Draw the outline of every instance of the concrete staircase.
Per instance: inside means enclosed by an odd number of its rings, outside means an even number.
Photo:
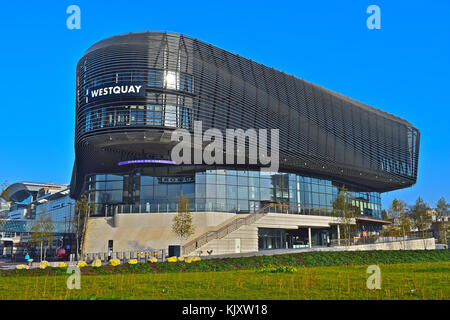
[[[235,218],[230,222],[222,226],[215,230],[207,232],[192,240],[182,246],[182,253],[187,256],[189,255],[193,255],[195,251],[201,250],[205,253],[212,248],[220,251],[222,246],[223,251],[235,250],[240,252],[241,245],[243,245],[240,240],[248,242],[244,247],[250,247],[253,251],[257,243],[258,239],[254,237],[256,228],[253,224],[274,209],[276,209],[281,206],[274,204],[269,204],[244,217]]]

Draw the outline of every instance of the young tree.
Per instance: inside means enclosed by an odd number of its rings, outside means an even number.
[[[448,221],[446,221],[448,218],[450,210],[450,204],[446,202],[444,197],[443,197],[437,202],[435,210],[436,218],[436,222],[438,223],[439,229],[439,236],[441,243],[445,244],[446,246],[447,242],[447,237]]]
[[[178,211],[176,215],[173,220],[172,230],[181,241],[185,240],[193,234],[194,234],[194,229],[189,201],[189,199],[183,196],[182,192],[178,200]]]
[[[350,245],[350,239],[352,238],[356,228],[355,218],[358,208],[352,205],[352,200],[349,195],[344,185],[340,189],[336,199],[333,203],[334,214],[338,219],[339,224],[342,228],[342,233],[341,237],[343,236],[347,245]]]
[[[81,243],[81,251],[83,251],[83,246],[86,235],[87,221],[91,211],[95,211],[95,205],[92,203],[90,203],[88,197],[84,194],[75,202],[75,214],[73,223],[74,227],[74,231],[76,240],[76,253],[78,257],[80,250],[80,241]]]
[[[51,246],[54,240],[54,233],[53,235],[54,226],[50,215],[49,215],[44,208],[41,213],[37,218],[34,224],[31,229],[32,233],[30,239],[30,244],[32,244],[40,246],[40,262],[43,258],[43,249],[45,246],[45,251],[44,256],[46,253],[47,246]]]
[[[421,197],[418,197],[415,204],[409,208],[409,217],[410,215],[412,221],[413,227],[418,229],[418,231],[424,231],[428,229],[432,221],[431,209],[428,204],[425,203]]]

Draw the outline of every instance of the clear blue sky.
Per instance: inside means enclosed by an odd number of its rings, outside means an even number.
[[[450,0],[387,1],[375,0],[335,1],[331,0],[301,1],[174,1],[35,1],[34,2],[10,1],[2,3],[0,14],[2,37],[0,90],[2,111],[1,134],[0,180],[12,183],[24,180],[61,183],[69,183],[74,159],[75,69],[78,60],[89,46],[103,38],[132,31],[155,30],[173,31],[186,34],[333,90],[373,106],[407,119],[421,131],[421,139],[418,182],[414,187],[382,195],[384,208],[396,196],[412,204],[419,195],[433,205],[442,195],[450,202],[450,136],[449,132],[450,106],[449,91],[450,77]],[[66,26],[66,7],[76,3],[81,9],[81,30],[69,30]],[[367,17],[366,8],[373,3],[381,8],[381,30],[369,30],[366,26]]]

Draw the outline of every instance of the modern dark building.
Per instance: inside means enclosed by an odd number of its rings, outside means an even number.
[[[345,186],[351,197],[352,205],[359,208],[361,229],[379,231],[381,219],[380,193],[408,187],[416,183],[420,132],[405,120],[342,95],[185,35],[163,32],[142,32],[115,36],[96,43],[88,49],[77,65],[77,82],[75,147],[76,155],[71,184],[71,197],[79,198],[82,193],[88,194],[90,201],[96,204],[92,217],[110,217],[124,214],[177,212],[177,198],[182,192],[190,201],[192,212],[249,214],[269,203],[291,204],[290,213],[310,216],[331,214],[340,187]],[[170,140],[173,129],[182,128],[192,131],[194,121],[202,121],[204,131],[210,128],[224,129],[279,129],[279,172],[263,173],[258,165],[172,165],[170,153],[175,143]],[[286,230],[277,228],[259,228],[259,248],[283,247],[287,238]],[[320,244],[329,231],[318,231],[316,244]],[[266,245],[264,238],[276,239]]]

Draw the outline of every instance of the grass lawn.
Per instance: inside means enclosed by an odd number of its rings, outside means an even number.
[[[450,299],[450,261],[429,262],[394,264],[379,264],[382,278],[381,290],[367,290],[366,281],[369,276],[366,271],[368,265],[349,265],[306,267],[297,267],[296,272],[262,273],[257,270],[247,270],[187,272],[145,273],[88,274],[81,275],[81,290],[67,290],[66,283],[68,276],[61,273],[18,275],[11,274],[0,276],[0,299],[173,299],[341,299]],[[32,270],[20,270],[24,273]]]

